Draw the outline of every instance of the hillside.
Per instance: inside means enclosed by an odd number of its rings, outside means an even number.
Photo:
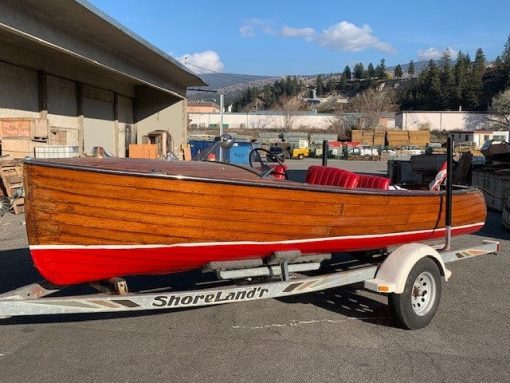
[[[271,84],[280,77],[273,76],[265,76],[229,73],[206,73],[199,76],[209,85],[206,87],[195,87],[191,89],[199,89],[204,91],[190,90],[188,90],[187,95],[188,99],[192,101],[212,101],[218,98],[218,93],[210,92],[204,92],[207,91],[215,91],[223,93],[228,101],[233,98],[243,90],[249,87],[260,87],[266,84]]]
[[[190,101],[218,101],[218,93],[224,93],[226,101],[232,101],[246,89],[250,87],[262,87],[267,84],[272,84],[277,80],[285,76],[268,76],[228,73],[206,73],[199,76],[209,85],[206,87],[195,87],[191,89],[199,89],[205,91],[189,90],[187,96]],[[313,85],[318,75],[313,74],[309,75],[303,75],[298,77],[307,85]],[[415,62],[415,76],[419,75],[421,71],[427,67],[428,61]],[[325,80],[332,77],[339,78],[341,73],[322,74]],[[400,64],[404,73],[403,79],[407,77],[407,70],[408,64]],[[392,73],[395,66],[387,67],[387,72]],[[357,93],[358,89],[354,89],[354,93]]]

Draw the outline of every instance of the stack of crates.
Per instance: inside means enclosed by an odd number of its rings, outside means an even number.
[[[356,142],[361,142],[362,145],[370,145],[370,146],[374,145],[374,131],[368,130],[352,130],[352,136],[351,141]]]
[[[409,145],[409,133],[408,131],[396,130],[388,130],[386,135],[387,137],[387,142],[389,147],[398,148],[404,147]]]
[[[374,132],[373,145],[376,146],[385,146],[386,136],[386,132],[382,130],[377,130]]]
[[[410,145],[414,145],[420,147],[426,147],[430,142],[430,131],[428,130],[423,130],[419,131],[409,131],[409,139]]]

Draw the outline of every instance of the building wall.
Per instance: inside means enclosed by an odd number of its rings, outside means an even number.
[[[136,133],[136,128],[134,122],[134,113],[133,98],[117,95],[117,108],[118,113],[117,120],[117,128],[116,128],[118,140],[117,139],[118,145],[117,151],[114,155],[121,157],[125,157],[130,143],[137,144]]]
[[[137,139],[140,144],[144,136],[150,132],[156,130],[165,130],[169,132],[171,137],[172,143],[171,147],[175,155],[179,156],[181,145],[186,142],[187,134],[186,126],[187,122],[186,101],[173,96],[148,87],[138,87],[136,91],[135,105],[135,117],[137,132]]]
[[[503,140],[509,142],[509,132],[507,131],[495,131],[497,132],[489,131],[482,131],[480,132],[476,132],[475,131],[473,140],[475,144],[479,147],[483,146],[483,145],[486,141],[494,139]]]
[[[463,131],[465,132],[456,132],[452,133],[452,136],[455,143],[469,142],[473,142],[473,132]]]
[[[23,137],[24,142],[4,143],[3,150],[14,148],[10,154],[17,157],[34,154],[31,151],[34,146],[54,145],[78,146],[85,153],[92,153],[93,146],[101,146],[116,156],[124,157],[126,153],[126,130],[135,132],[133,98],[117,94],[112,90],[104,89],[66,79],[10,64],[0,63],[0,119],[30,119],[35,127],[28,136]],[[181,131],[186,124],[183,123],[179,126]],[[78,88],[81,88],[81,100],[78,92]],[[0,140],[3,134],[0,130]]]
[[[481,113],[459,112],[421,112],[403,112],[396,115],[396,126],[401,129],[406,130],[417,130],[423,127],[428,127],[432,130],[468,130],[470,131],[484,128],[487,124],[487,114]]]
[[[107,151],[113,154],[115,153],[114,114],[114,92],[102,89],[95,88],[91,86],[83,86],[83,106],[84,126],[83,130],[84,138],[84,151],[91,154],[94,146],[101,146]]]
[[[491,140],[503,140],[508,142],[509,138],[509,131],[465,131],[463,132],[455,132],[452,134],[453,138],[456,143],[470,142],[474,143],[477,147],[481,148],[486,141]]]
[[[321,130],[330,128],[335,122],[336,116],[332,114],[311,114],[299,113],[291,115],[280,114],[274,113],[270,114],[254,113],[223,113],[223,123],[225,128],[236,129],[283,129],[286,125],[291,126],[291,129],[313,129]],[[203,129],[219,127],[220,121],[220,113],[189,113],[190,127],[193,128]],[[380,122],[381,126],[387,128],[393,128],[395,125],[395,119],[390,117],[383,117]]]
[[[75,82],[52,76],[47,76],[47,115],[49,131],[49,141],[55,140],[55,142],[48,142],[51,144],[64,144],[57,138],[65,136],[66,140],[65,145],[72,146],[79,146],[79,126],[77,104],[77,85]]]
[[[187,112],[190,113],[218,113],[220,110],[219,105],[212,103],[189,103],[188,101]]]
[[[38,92],[38,81],[37,72],[10,65],[0,62],[0,118],[39,118]]]
[[[244,113],[223,113],[223,124],[232,129],[246,128],[251,129],[282,129],[285,125],[285,116],[280,114],[266,114]],[[292,123],[292,127],[297,129],[302,126],[318,129],[328,129],[332,124],[334,117],[333,115],[317,114],[315,115],[296,115],[291,117]],[[190,126],[194,128],[200,128],[219,127],[220,121],[220,113],[189,113]]]

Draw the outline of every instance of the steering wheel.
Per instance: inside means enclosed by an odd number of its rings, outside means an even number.
[[[277,156],[273,154],[268,150],[261,148],[255,148],[250,151],[249,156],[249,163],[251,168],[256,168],[254,163],[259,162],[261,166],[260,173],[261,178],[265,178],[274,172],[275,168],[268,164],[268,158],[272,159],[279,164],[281,170],[285,179],[288,179],[288,175],[285,167],[282,160],[280,160]],[[265,157],[261,156],[261,152],[265,154]]]

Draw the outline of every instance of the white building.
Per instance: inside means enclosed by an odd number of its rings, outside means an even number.
[[[286,126],[290,126],[294,129],[322,130],[330,128],[334,124],[337,117],[333,114],[318,114],[307,112],[299,112],[294,114],[264,113],[223,113],[223,120],[224,128],[235,129],[282,129]],[[220,121],[220,113],[188,113],[190,123],[189,126],[192,129],[200,129],[215,128],[219,127]],[[380,123],[384,128],[395,128],[395,119],[393,115],[389,115],[381,118]],[[357,118],[355,113],[351,114],[347,114],[353,121]]]
[[[472,143],[481,148],[486,141],[491,140],[501,141],[505,141],[509,142],[509,131],[498,131],[481,130],[477,131],[453,131],[452,134],[454,142],[459,143]]]
[[[488,114],[484,113],[445,111],[405,111],[397,114],[395,123],[398,128],[405,130],[418,130],[427,126],[430,130],[463,131],[472,131],[487,128],[487,120]]]

